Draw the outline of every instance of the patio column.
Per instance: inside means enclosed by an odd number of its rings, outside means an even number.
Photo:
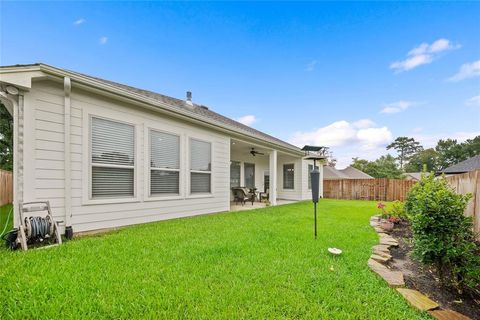
[[[272,150],[269,156],[269,165],[270,177],[269,196],[269,200],[272,206],[277,204],[277,150]]]

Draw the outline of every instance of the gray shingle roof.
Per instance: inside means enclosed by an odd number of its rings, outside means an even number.
[[[275,144],[291,150],[295,152],[301,152],[300,148],[277,138],[250,127],[210,110],[207,107],[194,103],[192,107],[183,100],[171,97],[147,90],[142,89],[99,78],[77,72],[51,66],[44,64],[39,63],[35,64],[25,65],[3,66],[0,68],[13,67],[42,66],[42,65],[60,70],[72,74],[76,74],[117,88],[155,100],[161,103],[180,110],[188,112],[193,119],[197,116],[206,117],[214,123],[224,126],[230,129],[250,136],[257,139],[262,139],[269,143]],[[155,107],[162,108],[157,106]]]
[[[478,170],[480,170],[480,155],[478,155],[458,163],[447,168],[442,171],[442,172],[447,174],[462,173]]]
[[[340,171],[346,175],[351,179],[374,179],[373,177],[363,172],[362,171],[350,166],[347,167],[347,168],[340,170]]]

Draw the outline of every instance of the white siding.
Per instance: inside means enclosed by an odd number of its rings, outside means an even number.
[[[76,89],[73,83],[71,110],[72,224],[75,232],[105,228],[229,210],[229,193],[230,139],[224,135],[163,116],[158,113]],[[49,81],[38,81],[33,84],[32,90],[25,95],[25,172],[24,176],[25,192],[24,201],[50,200],[55,218],[59,220],[65,220],[64,177],[64,116],[63,112],[64,96],[62,85]],[[119,117],[136,124],[138,128],[137,147],[137,201],[121,203],[92,204],[85,200],[89,185],[88,174],[88,155],[84,155],[88,142],[88,128],[84,128],[88,120],[85,115],[98,113],[104,116],[112,115],[113,119]],[[143,165],[148,162],[144,144],[147,140],[145,134],[147,127],[165,128],[183,136],[183,144],[190,137],[199,137],[212,142],[212,195],[205,197],[189,197],[187,188],[188,184],[182,183],[183,192],[181,198],[166,200],[149,199],[146,193],[148,171]],[[188,178],[187,155],[183,157],[181,175],[186,183]],[[184,144],[182,151],[187,152]]]
[[[302,164],[303,160],[302,159],[284,155],[278,155],[277,182],[277,199],[294,200],[300,200],[304,199],[303,194],[303,185],[304,181],[302,172],[304,172]],[[294,164],[294,189],[283,189],[283,164]]]

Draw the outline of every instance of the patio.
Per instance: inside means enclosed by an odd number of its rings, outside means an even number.
[[[230,204],[230,211],[240,211],[257,209],[266,207],[266,203],[264,202],[255,201],[252,206],[252,202],[247,202],[243,205],[239,203],[235,204],[236,203],[232,201]],[[282,205],[289,204],[297,202],[298,201],[290,200],[277,199],[277,206]]]

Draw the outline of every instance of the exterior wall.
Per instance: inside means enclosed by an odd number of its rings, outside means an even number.
[[[269,158],[268,154],[264,155],[258,155],[254,157],[252,155],[239,152],[232,150],[231,157],[231,161],[240,161],[241,171],[241,186],[245,186],[244,167],[244,163],[251,163],[255,164],[255,187],[260,191],[264,191],[264,172],[269,170]],[[230,181],[228,185],[230,188]]]
[[[284,155],[278,155],[277,180],[277,199],[294,200],[303,200],[303,187],[304,183],[303,174],[303,159]],[[294,164],[294,189],[283,189],[283,164]]]
[[[72,225],[75,232],[120,226],[229,210],[229,187],[230,161],[230,140],[227,136],[183,122],[168,118],[154,112],[77,89],[74,84],[71,96],[71,138]],[[26,93],[25,98],[24,201],[50,200],[54,216],[58,220],[65,221],[64,104],[63,85],[48,81],[38,81],[33,84],[32,90]],[[114,120],[121,120],[136,124],[136,199],[118,199],[113,201],[89,200],[88,195],[89,181],[89,130],[88,123],[89,113]],[[148,194],[148,169],[143,169],[148,162],[147,157],[146,134],[149,127],[166,130],[181,135],[182,160],[181,165],[181,196],[168,199],[149,199]],[[188,195],[188,153],[187,142],[191,136],[212,142],[212,195]]]

